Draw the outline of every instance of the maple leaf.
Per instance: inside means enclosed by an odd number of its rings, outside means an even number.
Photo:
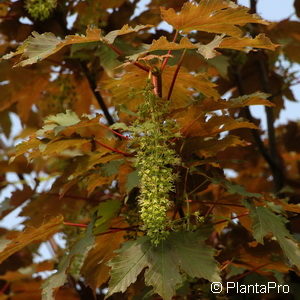
[[[140,56],[146,53],[161,50],[172,50],[191,49],[195,49],[197,48],[197,44],[192,43],[185,37],[182,38],[179,43],[171,42],[169,42],[165,36],[161,36],[158,40],[153,40],[151,44],[149,45],[143,45],[143,51],[142,51],[126,57],[130,60],[137,60],[139,56]]]
[[[217,36],[208,44],[199,46],[197,51],[207,59],[211,59],[212,58],[219,54],[215,49],[217,48],[224,49],[228,49],[239,50],[247,52],[257,48],[272,50],[274,51],[279,45],[272,43],[270,39],[263,34],[258,34],[255,38],[247,37],[223,37],[226,35]]]
[[[115,40],[116,37],[130,33],[137,32],[144,29],[152,27],[152,25],[138,25],[134,27],[132,27],[127,24],[125,24],[121,29],[112,31],[105,35],[103,39],[106,42],[110,44],[112,44]]]
[[[276,239],[280,245],[285,255],[288,257],[292,264],[293,264],[300,268],[300,248],[298,244],[287,229],[285,225],[287,221],[283,216],[275,214],[271,210],[266,207],[261,206],[255,207],[252,205],[246,204],[250,209],[250,215],[252,219],[253,233],[254,238],[260,243],[264,244],[264,237],[271,233]]]
[[[4,59],[9,59],[17,55],[21,55],[21,61],[14,66],[21,66],[23,67],[35,63],[48,57],[59,51],[63,48],[68,45],[87,43],[94,42],[102,42],[110,44],[114,42],[115,38],[120,35],[138,31],[152,26],[148,25],[138,25],[134,28],[127,25],[125,25],[119,30],[113,31],[109,33],[105,36],[102,35],[102,30],[95,28],[88,28],[86,31],[86,35],[72,35],[66,36],[64,40],[62,40],[51,33],[46,33],[40,34],[36,32],[32,32],[32,36],[28,37],[23,43],[16,51],[17,52],[7,54],[2,57]]]
[[[248,23],[258,23],[267,25],[268,23],[260,18],[256,15],[247,14],[249,8],[237,6],[237,5],[230,1],[216,0],[201,0],[199,4],[192,2],[186,2],[179,13],[176,13],[174,9],[170,8],[170,9],[161,8],[161,12],[162,18],[176,29],[187,33],[193,30],[205,31],[213,33],[219,33],[237,37],[241,36],[242,32],[237,25],[242,26]]]
[[[90,250],[82,268],[82,273],[85,277],[88,284],[93,288],[97,288],[109,280],[109,267],[107,264],[111,259],[117,255],[115,252],[125,240],[125,231],[118,231],[114,233],[100,234],[95,237],[94,247]],[[119,217],[114,219],[107,222],[110,226],[119,228],[126,227],[127,223],[125,223],[123,219]],[[108,219],[106,218],[102,209],[101,215],[103,214],[104,219]],[[98,220],[101,221],[102,217]],[[104,229],[104,226],[101,227]]]
[[[136,107],[142,100],[139,92],[141,87],[145,87],[148,74],[142,70],[133,68],[133,66],[127,67],[127,71],[124,76],[118,79],[113,79],[107,80],[101,88],[103,90],[108,90],[113,91],[112,96],[114,103],[119,104],[124,104],[129,105],[129,107]],[[194,75],[190,73],[184,68],[182,67],[179,72],[178,77],[179,78],[178,82],[174,88],[171,100],[172,109],[173,108],[183,107],[192,102],[192,95],[196,92],[200,92],[209,97],[216,99],[220,98],[219,94],[215,88],[216,85],[212,82],[203,74]],[[171,82],[172,82],[176,66],[166,66],[162,75],[163,79],[163,84],[162,88],[163,92],[163,97],[167,96]],[[126,84],[130,81],[130,85]]]
[[[204,241],[206,238],[203,232],[178,232],[176,233],[171,233],[168,238],[156,247],[152,245],[147,237],[143,237],[139,238],[135,241],[130,241],[123,244],[116,257],[110,261],[109,266],[112,267],[111,272],[111,278],[109,284],[109,296],[117,292],[124,292],[128,286],[136,281],[138,275],[146,268],[145,275],[145,284],[153,286],[155,292],[159,294],[163,299],[170,300],[179,286],[184,281],[180,271],[184,272],[191,277],[204,278],[211,281],[220,281],[217,269],[217,265],[213,257],[214,253],[213,249],[206,245]]]
[[[29,244],[36,241],[40,241],[44,240],[48,238],[52,235],[60,230],[62,225],[63,217],[59,216],[54,218],[43,224],[37,228],[28,228],[23,232],[13,234],[9,234],[0,240],[0,263],[16,252],[20,250]]]
[[[110,200],[99,204],[97,208],[97,215],[98,219],[96,220],[95,225],[94,234],[98,234],[105,231],[107,228],[109,223],[113,217],[115,217],[121,206],[121,202],[117,200]]]

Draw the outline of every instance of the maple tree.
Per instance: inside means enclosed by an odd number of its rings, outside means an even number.
[[[0,204],[1,218],[18,209],[23,218],[24,231],[1,229],[0,256],[0,299],[220,299],[238,299],[243,296],[232,294],[212,294],[209,289],[210,282],[236,281],[242,284],[272,281],[291,285],[289,299],[297,299],[300,263],[299,232],[300,125],[296,122],[274,126],[286,101],[296,101],[291,88],[297,81],[297,75],[291,67],[300,62],[300,23],[289,19],[269,23],[256,14],[257,1],[251,0],[249,8],[238,5],[237,1],[213,0],[188,1],[152,0],[139,15],[135,13],[140,1],[119,0],[101,1],[18,0],[0,2],[0,49],[2,57],[0,67],[1,189],[14,188],[13,193]],[[265,134],[260,127],[260,120],[253,117],[249,106],[264,105],[268,127]],[[43,242],[50,246],[54,258],[36,262],[38,251]],[[17,118],[22,123],[22,130],[17,136],[13,133]],[[172,27],[172,33],[159,26],[163,20]],[[300,14],[299,1],[295,0],[296,15]],[[65,245],[57,241],[59,232]],[[18,180],[12,182],[10,174],[14,174]],[[275,293],[267,299],[278,299]]]

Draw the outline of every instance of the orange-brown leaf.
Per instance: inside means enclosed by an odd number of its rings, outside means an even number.
[[[269,24],[256,15],[248,14],[249,8],[238,6],[232,2],[220,0],[203,0],[198,4],[190,2],[186,2],[179,13],[176,13],[174,9],[170,8],[170,9],[161,8],[161,12],[162,18],[176,29],[181,30],[186,33],[195,30],[204,31],[214,33],[222,33],[233,36],[241,36],[242,32],[237,26],[242,26],[248,23],[254,23]]]
[[[0,246],[1,251],[0,254],[0,263],[16,252],[20,250],[29,244],[33,242],[39,241],[47,239],[47,238],[60,230],[63,220],[63,216],[53,218],[46,223],[37,228],[32,227],[25,229],[25,231],[18,233],[9,234],[2,238]]]

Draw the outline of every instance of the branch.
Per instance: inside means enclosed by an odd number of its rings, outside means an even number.
[[[260,136],[259,132],[255,129],[250,129],[250,130],[255,141],[259,151],[265,160],[268,164],[271,171],[274,179],[274,183],[276,191],[280,190],[282,186],[278,185],[280,184],[277,182],[282,180],[281,170],[278,165],[276,158],[276,156],[274,156],[274,152],[268,150],[264,144]],[[240,75],[237,71],[232,72],[234,73],[236,84],[240,95],[242,96],[246,94],[244,90],[242,81]],[[250,122],[254,122],[254,120],[250,111],[249,107],[246,107],[243,109],[246,117]],[[275,134],[273,121],[271,125],[271,120],[270,118],[268,123],[271,128],[273,127],[273,131],[271,130],[272,133]],[[276,142],[275,144],[275,150],[276,148]],[[272,111],[271,110],[273,116],[273,109]]]
[[[107,120],[108,124],[113,125],[115,122],[113,118],[109,112],[107,107],[101,95],[96,89],[97,87],[96,82],[94,78],[91,73],[87,67],[85,63],[80,62],[80,67],[81,65],[82,70],[85,75],[87,79],[91,89],[97,101]]]
[[[250,13],[252,14],[257,13],[257,0],[250,0]]]
[[[285,180],[283,171],[280,157],[277,148],[276,137],[274,125],[275,120],[274,117],[274,109],[271,107],[265,107],[266,114],[267,120],[268,136],[268,140],[269,144],[270,154],[274,161],[275,165],[272,171],[274,180],[275,189],[278,193],[284,185]],[[262,84],[264,92],[272,94],[269,82],[269,77],[267,71],[267,67],[265,63],[262,59],[262,57],[258,57],[258,66]],[[271,102],[274,96],[272,95],[268,98]]]

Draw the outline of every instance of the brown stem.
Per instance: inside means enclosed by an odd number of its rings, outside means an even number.
[[[257,13],[257,0],[250,0],[250,13],[252,14]]]
[[[169,90],[167,98],[167,100],[170,100],[174,87],[176,80],[182,64],[186,51],[186,50],[185,48],[182,54],[178,64],[174,73],[174,74]]]
[[[265,107],[267,119],[268,140],[269,144],[270,154],[275,164],[274,168],[272,170],[275,188],[276,192],[280,191],[284,185],[285,180],[283,171],[280,157],[277,148],[276,137],[274,123],[275,122],[274,115],[274,111],[273,107]],[[263,86],[264,92],[271,94],[271,91],[267,69],[266,63],[262,60],[262,57],[258,57],[258,67],[260,72],[261,80]],[[273,96],[269,96],[269,100],[272,100]]]
[[[154,89],[153,87],[153,91],[156,96],[161,98],[162,96],[162,79],[160,70],[154,70],[152,73],[152,82]]]
[[[262,140],[258,131],[254,129],[250,129],[252,135],[258,149],[261,154],[265,160],[268,164],[272,173],[274,180],[274,184],[276,191],[280,190],[283,183],[282,179],[282,175],[280,175],[282,172],[276,160],[276,154],[274,157],[274,152],[269,151],[264,144]],[[243,83],[239,74],[237,70],[233,72],[235,78],[236,84],[240,95],[242,96],[246,94],[244,90]],[[255,121],[254,120],[250,111],[249,107],[245,107],[243,110],[245,114],[247,119],[251,122]],[[274,130],[274,125],[270,118],[268,123],[271,129],[270,133],[272,133],[273,138],[275,133],[272,129],[273,128]],[[273,144],[276,141],[272,140]],[[273,115],[273,111],[271,111],[272,116]],[[275,144],[275,150],[276,148],[276,142]],[[280,180],[282,184],[279,184]],[[270,147],[271,149],[271,144]]]

